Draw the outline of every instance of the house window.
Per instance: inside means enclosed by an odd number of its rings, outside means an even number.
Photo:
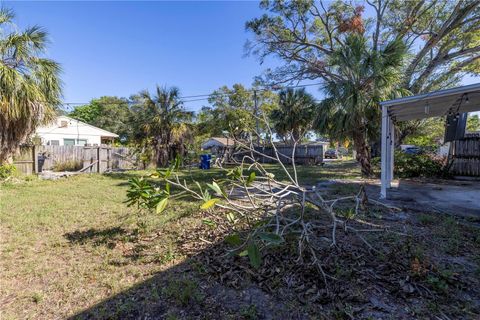
[[[64,141],[64,145],[75,145],[75,139],[63,139]]]
[[[68,121],[64,120],[63,119],[60,123],[60,127],[62,128],[66,128],[68,125]]]
[[[48,145],[53,145],[58,146],[59,144],[59,140],[49,140],[47,144]]]
[[[85,146],[87,143],[87,139],[78,139],[77,141],[77,145],[81,146]]]

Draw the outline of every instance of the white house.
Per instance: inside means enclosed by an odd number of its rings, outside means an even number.
[[[119,138],[117,134],[110,132],[88,124],[66,116],[58,116],[50,125],[43,127],[39,127],[36,131],[36,136],[40,137],[42,145],[77,145],[81,146],[88,145],[94,145],[109,144],[113,142],[115,138]]]

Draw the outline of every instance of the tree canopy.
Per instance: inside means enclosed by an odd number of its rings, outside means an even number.
[[[247,52],[257,56],[262,63],[269,55],[279,58],[285,63],[277,68],[266,70],[260,80],[270,85],[307,80],[320,80],[323,84],[320,88],[328,97],[319,113],[324,117],[317,122],[319,130],[339,133],[350,136],[354,142],[358,158],[365,174],[370,173],[368,144],[379,137],[378,126],[380,122],[379,101],[413,93],[419,93],[456,85],[467,73],[480,74],[479,62],[480,56],[480,0],[455,2],[435,0],[428,1],[368,0],[359,5],[342,1],[327,2],[321,1],[302,0],[298,1],[262,1],[260,6],[267,12],[260,17],[247,22],[246,26],[254,35],[254,40],[247,44]],[[413,132],[418,128],[419,122],[398,126],[400,131]],[[348,111],[354,110],[356,120],[350,121]],[[374,14],[367,17],[365,8]],[[380,57],[381,63],[374,62]]]
[[[316,105],[315,100],[312,95],[307,93],[304,88],[295,90],[294,88],[290,89],[282,90],[279,94],[278,108],[273,109],[268,116],[273,124],[273,128],[279,137],[289,144],[300,143],[302,139],[306,136],[307,132],[312,129],[313,122]]]
[[[192,113],[186,111],[180,98],[180,92],[178,88],[174,87],[170,88],[157,86],[153,96],[150,92],[145,90],[132,97],[135,102],[132,107],[133,117],[134,137],[138,143],[151,145],[155,152],[155,162],[157,167],[163,167],[167,165],[170,160],[174,159],[178,155],[183,156],[186,151],[186,145],[188,141],[192,139],[190,122],[192,118]]]
[[[310,79],[321,79],[327,82],[343,80],[331,58],[336,49],[345,47],[345,38],[349,33],[356,32],[364,35],[373,51],[378,51],[387,43],[398,40],[404,43],[409,54],[402,67],[403,72],[402,87],[415,94],[454,85],[467,73],[480,74],[480,0],[469,1],[417,0],[413,1],[391,0],[378,0],[366,1],[359,5],[341,1],[327,2],[321,1],[302,0],[289,2],[281,1],[262,1],[260,7],[269,13],[245,23],[247,28],[255,34],[253,42],[247,44],[248,53],[256,55],[263,61],[267,56],[276,56],[285,62],[283,66],[265,71],[264,80],[271,83],[282,83]],[[374,12],[373,16],[365,16],[365,7]]]
[[[97,99],[92,99],[90,104],[82,106],[76,107],[73,111],[69,113],[70,117],[77,119],[111,132],[118,134],[122,143],[128,143],[132,138],[132,129],[129,123],[132,117],[131,111],[127,99],[110,96],[104,96]]]
[[[468,118],[467,119],[467,131],[473,132],[478,131],[480,131],[480,118],[478,114],[470,114]]]
[[[213,136],[222,136],[225,131],[240,137],[240,136],[255,132],[257,122],[254,115],[260,116],[263,113],[268,114],[272,109],[276,108],[277,96],[273,92],[266,90],[246,89],[242,84],[235,84],[230,88],[224,86],[214,91],[210,96],[208,100],[210,106],[203,107],[197,118],[200,132],[208,132]],[[258,110],[255,110],[255,98],[254,94],[256,94],[257,104]]]

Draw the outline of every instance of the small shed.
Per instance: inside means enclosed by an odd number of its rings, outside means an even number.
[[[447,125],[451,125],[463,118],[469,112],[480,111],[480,83],[469,85],[412,96],[381,102],[382,112],[381,155],[381,198],[387,198],[387,190],[391,188],[391,182],[393,178],[394,158],[394,139],[395,126],[398,122],[412,120],[424,119],[431,117],[446,116],[448,121]],[[454,126],[457,128],[461,126]]]

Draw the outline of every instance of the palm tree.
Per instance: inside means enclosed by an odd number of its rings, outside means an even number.
[[[0,164],[4,163],[15,151],[18,147],[30,137],[37,127],[52,120],[60,103],[61,91],[61,82],[59,78],[60,68],[57,63],[42,56],[45,51],[48,40],[47,33],[41,28],[37,26],[31,27],[19,32],[12,22],[15,14],[10,10],[3,8],[0,11]]]
[[[343,80],[327,83],[324,91],[327,98],[319,104],[316,125],[320,132],[326,133],[339,140],[350,138],[353,142],[362,171],[363,176],[369,176],[373,173],[370,162],[371,158],[369,143],[378,139],[379,135],[381,112],[379,102],[404,93],[397,89],[401,79],[401,70],[402,61],[406,54],[405,45],[400,41],[394,41],[387,44],[379,51],[375,51],[369,48],[367,40],[362,34],[352,32],[346,39],[344,46],[332,54],[332,62],[336,67],[336,72]]]
[[[312,127],[313,120],[313,116],[315,109],[315,101],[312,95],[307,93],[304,88],[295,90],[290,88],[282,91],[279,94],[279,99],[278,108],[273,110],[270,114],[270,118],[273,124],[273,127],[276,133],[288,144],[293,144],[300,141]]]
[[[192,139],[191,130],[189,123],[193,115],[184,109],[182,101],[179,99],[180,95],[178,88],[174,87],[169,89],[160,87],[157,85],[154,97],[147,91],[142,91],[135,98],[139,104],[136,111],[141,137],[147,140],[154,149],[155,159],[155,163],[157,167],[163,167],[167,165],[169,161],[173,159],[178,155],[184,156],[186,152],[186,143]]]

